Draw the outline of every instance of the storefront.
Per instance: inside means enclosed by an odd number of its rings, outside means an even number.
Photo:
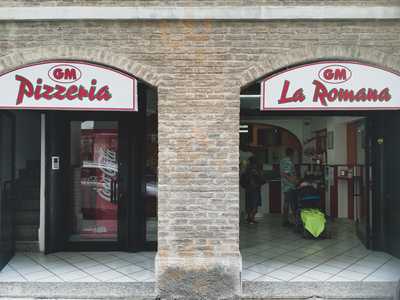
[[[398,90],[396,84],[399,75],[394,71],[353,61],[339,60],[331,61],[321,60],[287,68],[260,79],[241,91],[241,133],[240,146],[241,178],[246,175],[249,156],[255,157],[262,168],[265,180],[261,188],[261,201],[257,215],[260,225],[255,229],[245,223],[247,201],[245,189],[241,189],[242,251],[245,256],[257,254],[257,249],[264,247],[264,252],[257,255],[272,256],[271,262],[279,263],[286,259],[289,265],[269,273],[268,263],[250,265],[245,272],[245,276],[251,278],[259,276],[259,280],[273,279],[290,280],[311,280],[326,276],[334,281],[350,275],[354,279],[378,279],[366,267],[363,274],[359,273],[363,258],[358,256],[359,262],[344,264],[345,259],[350,261],[355,249],[362,252],[365,247],[357,246],[359,240],[367,249],[387,252],[398,257],[397,239],[392,237],[389,228],[397,228],[397,221],[387,213],[381,214],[382,205],[391,211],[396,209],[393,183],[387,178],[391,172],[381,163],[391,160],[384,148],[388,142],[393,150],[393,141],[386,124],[396,117]],[[297,253],[303,251],[313,253],[313,249],[296,249],[295,243],[302,243],[301,239],[286,240],[292,234],[291,230],[282,230],[281,225],[276,223],[276,216],[283,214],[285,197],[282,189],[280,163],[289,147],[294,153],[292,159],[297,179],[301,182],[305,178],[315,186],[314,192],[319,198],[319,203],[312,205],[327,216],[325,228],[321,236],[332,240],[331,249],[318,252],[324,258],[324,262],[307,269],[308,263],[316,256]],[[272,244],[282,248],[285,257],[268,250],[268,244],[254,233],[261,230],[273,238]],[[306,204],[296,199],[298,210],[292,214],[299,225],[301,210],[306,210]],[[345,231],[354,232],[354,236],[348,235],[346,243],[340,233]],[[272,235],[274,231],[286,237],[281,242]],[[317,246],[324,249],[329,242],[324,241]],[[342,262],[346,271],[339,271]],[[308,237],[306,229],[300,236]],[[333,253],[337,258],[328,257]],[[385,196],[380,195],[384,188]],[[254,236],[252,242],[249,236]]]
[[[318,141],[319,149],[325,149],[333,167],[328,173],[325,207],[330,214],[358,221],[358,235],[370,249],[383,251],[382,258],[390,254],[396,268],[399,254],[399,190],[396,177],[400,164],[396,154],[400,146],[396,137],[399,125],[400,18],[397,1],[386,0],[316,1],[294,1],[290,7],[281,1],[104,1],[43,1],[32,3],[11,0],[0,3],[0,95],[1,215],[1,266],[6,265],[14,252],[14,240],[19,251],[50,253],[114,252],[120,255],[145,250],[157,251],[151,267],[155,276],[153,286],[160,297],[234,298],[239,295],[258,296],[250,293],[244,274],[249,264],[248,253],[240,245],[243,241],[240,220],[242,210],[240,185],[241,124],[252,130],[261,158],[273,165],[280,157],[270,148],[281,139],[298,148],[298,161],[310,165],[314,160],[304,152],[306,140]],[[362,178],[368,191],[362,198],[348,188],[353,167],[364,154],[365,158]],[[279,211],[282,201],[279,197],[279,184],[269,190],[264,212]],[[333,148],[328,150],[328,134],[333,131]],[[322,279],[313,286],[323,288]],[[257,237],[273,243],[259,233]],[[275,133],[286,129],[280,138]],[[373,255],[365,248],[363,255]],[[272,142],[265,141],[272,134]],[[16,181],[21,187],[14,189]]]
[[[156,248],[156,216],[157,152],[157,129],[156,96],[154,88],[119,70],[83,61],[63,60],[52,60],[24,66],[1,75],[1,82],[5,100],[2,104],[2,120],[4,133],[2,137],[2,161],[9,163],[2,165],[3,182],[2,209],[2,230],[9,233],[3,238],[6,245],[2,262],[3,267],[13,254],[16,241],[18,251],[39,249],[47,253],[62,251],[136,251]],[[39,220],[24,230],[38,230],[38,234],[27,240],[18,230],[18,224],[28,225],[26,218]],[[24,210],[25,205],[30,213],[29,217]]]

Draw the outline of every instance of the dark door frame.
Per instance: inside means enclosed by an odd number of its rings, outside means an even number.
[[[0,240],[0,272],[13,256],[15,252],[15,195],[14,193],[16,169],[16,161],[15,157],[16,147],[16,124],[15,115],[8,111],[0,111],[0,119],[4,117],[9,118],[11,122],[10,135],[11,141],[7,141],[11,143],[10,147],[11,163],[10,178],[4,181],[0,179],[0,206]],[[3,147],[3,138],[0,134],[0,147]],[[3,236],[4,232],[6,236]]]
[[[143,118],[144,114],[141,110],[137,112],[46,112],[46,215],[46,226],[45,253],[60,251],[139,251],[144,249],[145,221],[143,211],[142,195],[143,171],[143,151],[141,146],[144,126]],[[69,164],[69,123],[74,120],[92,120],[119,121],[119,159],[120,179],[119,186],[120,196],[118,212],[119,223],[118,228],[118,242],[67,242],[68,231],[66,225],[67,210],[65,197],[68,197],[67,183],[65,174]],[[51,170],[51,156],[58,154],[65,157],[60,162],[60,172]],[[54,145],[54,141],[60,133],[66,137]]]

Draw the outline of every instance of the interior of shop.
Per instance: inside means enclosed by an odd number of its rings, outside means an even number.
[[[368,127],[367,114],[331,113],[301,113],[297,112],[280,114],[259,112],[259,97],[256,84],[242,93],[241,100],[240,144],[240,179],[247,175],[253,157],[263,178],[259,183],[260,196],[254,221],[250,221],[248,203],[248,185],[241,183],[240,194],[240,246],[243,259],[243,279],[251,281],[387,281],[400,279],[400,260],[387,253],[372,250],[368,236],[372,226],[372,216],[373,212],[371,184],[373,180],[370,165],[370,151],[367,143]],[[285,174],[282,170],[282,161],[287,155],[287,149],[292,149],[291,159],[295,174],[296,205],[289,215],[289,224],[285,224],[284,207],[284,180]],[[322,225],[319,231],[315,232],[303,212],[307,210],[320,212]],[[303,185],[312,187],[304,193]],[[314,202],[304,201],[314,197]]]

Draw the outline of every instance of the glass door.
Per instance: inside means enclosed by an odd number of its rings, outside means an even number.
[[[71,216],[70,221],[68,242],[111,241],[118,242],[119,176],[119,127],[117,121],[83,120],[85,121],[70,121],[70,152],[69,165],[70,195],[69,207]]]
[[[143,251],[145,241],[145,211],[143,194],[145,190],[144,169],[144,141],[141,137],[144,131],[144,121],[141,114],[116,112],[66,112],[52,111],[46,113],[46,135],[47,175],[46,188],[47,192],[46,207],[46,253],[61,251]],[[54,165],[54,159],[60,163]]]

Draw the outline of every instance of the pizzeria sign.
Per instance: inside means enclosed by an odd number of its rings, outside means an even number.
[[[0,109],[30,109],[81,110],[93,111],[97,110],[112,111],[137,111],[137,80],[133,77],[114,69],[100,65],[81,61],[73,61],[53,60],[25,66],[12,71],[0,74],[0,86],[2,90],[2,95],[0,99]]]
[[[290,68],[267,77],[261,83],[261,96],[260,107],[262,111],[279,110],[351,110],[400,109],[400,74],[377,66],[350,61],[322,61]]]

